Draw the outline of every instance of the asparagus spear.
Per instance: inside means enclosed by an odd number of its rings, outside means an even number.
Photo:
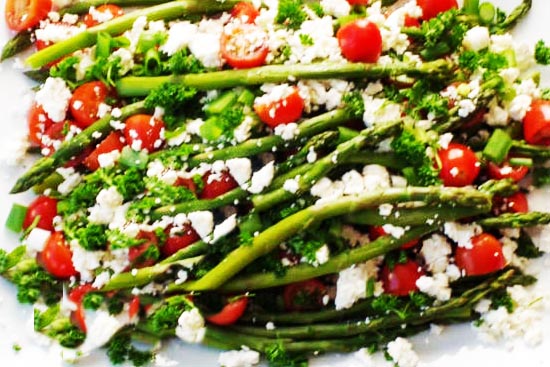
[[[550,213],[538,212],[531,212],[527,213],[506,213],[496,217],[489,217],[478,220],[477,223],[485,228],[497,229],[500,228],[521,228],[546,224],[550,223]]]
[[[0,57],[0,62],[1,62],[23,51],[32,45],[32,32],[29,30],[25,30],[18,33],[5,44],[2,50],[2,53]]]
[[[550,158],[550,149],[547,147],[528,144],[526,142],[522,141],[513,140],[511,151],[515,154],[522,156],[536,158],[546,159]]]
[[[283,83],[288,81],[290,77],[294,79],[362,78],[378,79],[391,76],[407,75],[422,77],[435,77],[448,74],[451,66],[446,60],[437,60],[430,62],[426,62],[420,66],[408,64],[394,64],[381,66],[377,64],[351,63],[346,64],[325,62],[310,64],[282,65],[269,65],[249,69],[217,71],[208,73],[152,77],[125,77],[117,81],[116,88],[119,95],[125,97],[145,96],[152,90],[161,86],[166,83],[176,83],[183,86],[192,87],[200,90],[219,89],[250,85],[258,85],[266,83]]]
[[[62,14],[68,13],[71,14],[84,14],[88,13],[91,7],[97,7],[106,4],[112,4],[124,7],[128,7],[149,6],[161,4],[168,2],[172,0],[80,0],[70,4],[66,7],[60,9],[59,13]]]
[[[474,206],[489,206],[493,195],[471,188],[421,187],[407,187],[405,188],[393,188],[382,190],[376,190],[361,195],[344,197],[332,202],[314,205],[300,211],[284,219],[264,231],[254,238],[251,245],[239,247],[233,251],[219,264],[207,273],[204,277],[193,283],[186,284],[184,289],[193,290],[207,290],[216,289],[257,258],[270,252],[281,243],[298,232],[306,229],[315,224],[332,217],[349,214],[386,203],[395,203],[409,201],[424,201],[428,203],[443,203],[456,202],[456,205]]]
[[[118,35],[131,27],[137,18],[144,16],[149,20],[168,20],[177,18],[185,14],[196,14],[213,13],[231,9],[238,2],[235,0],[218,1],[192,0],[176,0],[146,8],[137,10],[87,29],[76,35],[37,52],[26,59],[26,64],[32,68],[39,68],[51,62],[80,49],[94,45],[96,41],[98,33],[107,33],[111,35]]]

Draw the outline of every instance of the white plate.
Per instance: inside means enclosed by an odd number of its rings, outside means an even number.
[[[521,365],[546,367],[550,365],[548,353],[550,349],[550,314],[543,319],[544,342],[536,347],[528,347],[520,340],[491,345],[483,344],[469,324],[446,327],[441,335],[424,333],[410,339],[421,360],[420,367],[448,367],[469,365],[480,366],[482,362],[490,366],[515,367]],[[17,66],[19,62],[9,61],[0,65],[0,115],[3,128],[0,137],[0,224],[4,222],[13,202],[27,203],[32,199],[29,193],[12,196],[7,194],[18,176],[28,167],[30,162],[12,168],[6,165],[19,141],[24,135],[26,127],[26,111],[32,97],[30,90],[32,84],[23,77]],[[1,278],[0,286],[0,366],[23,367],[34,366],[51,367],[64,365],[59,355],[40,343],[32,331],[32,307],[17,304],[15,288]],[[204,347],[190,347],[176,341],[171,341],[165,345],[157,362],[158,366],[166,365],[195,367],[204,366],[216,366],[218,352]],[[533,45],[541,38],[550,43],[549,21],[550,3],[543,0],[535,0],[528,18],[524,19],[514,32],[518,39]],[[550,255],[534,261],[531,270],[538,272],[539,280],[533,291],[547,293],[550,288]],[[324,356],[312,362],[312,366],[341,367],[366,366],[351,356]],[[0,247],[11,250],[18,242],[17,236],[0,225]],[[550,211],[550,190],[541,190],[538,195],[530,200],[532,206]],[[81,361],[81,366],[109,366],[103,350]],[[0,22],[0,47],[11,34],[6,30],[2,15]],[[500,0],[494,2],[510,10],[518,1]],[[380,356],[376,356],[373,366],[391,366]],[[548,67],[542,72],[546,86],[550,87],[550,71]],[[0,9],[4,9],[5,0],[0,0]],[[14,345],[21,346],[21,350],[17,352],[13,349]]]

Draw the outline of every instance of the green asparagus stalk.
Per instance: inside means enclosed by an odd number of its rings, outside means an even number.
[[[547,147],[528,144],[526,142],[514,140],[512,144],[511,150],[513,153],[523,157],[527,157],[536,158],[546,159],[550,158],[550,149]]]
[[[382,190],[376,190],[361,195],[344,197],[332,202],[314,205],[300,211],[284,219],[264,231],[254,238],[251,245],[239,247],[230,253],[226,258],[203,277],[191,285],[185,286],[189,290],[207,290],[216,289],[257,258],[270,252],[281,243],[298,232],[304,230],[317,223],[333,217],[349,214],[386,203],[394,203],[410,201],[424,201],[429,204],[434,203],[445,203],[454,202],[458,205],[471,206],[486,206],[491,204],[492,195],[470,188],[422,187],[407,187],[405,188],[393,188]]]
[[[314,324],[299,326],[288,326],[278,327],[273,330],[269,330],[264,327],[236,326],[231,329],[242,333],[263,337],[301,339],[318,339],[350,336],[374,332],[389,328],[397,327],[402,324],[411,325],[419,325],[431,322],[447,319],[449,313],[465,307],[465,310],[471,309],[472,305],[486,296],[493,291],[505,287],[516,272],[512,269],[495,279],[488,280],[456,297],[439,305],[428,307],[418,312],[409,312],[401,315],[393,314],[370,319],[366,321],[355,321],[343,323]]]
[[[522,3],[517,6],[506,18],[504,21],[491,27],[491,31],[500,34],[508,32],[512,28],[525,16],[526,16],[532,6],[532,0],[522,0]]]
[[[32,45],[32,32],[29,30],[25,30],[18,33],[5,44],[2,50],[0,58],[0,62],[12,57],[28,48]]]
[[[251,199],[254,207],[257,211],[264,211],[278,204],[291,199],[309,190],[313,184],[337,166],[339,159],[344,161],[357,153],[368,144],[376,144],[381,140],[395,134],[401,130],[402,126],[402,122],[394,122],[386,125],[373,127],[365,130],[359,135],[351,140],[341,144],[331,153],[316,162],[311,166],[310,170],[298,179],[298,190],[295,192],[290,192],[283,188],[280,188],[265,194],[255,196]]]
[[[186,247],[181,249],[172,255],[161,261],[159,264],[169,264],[177,261],[186,259],[194,257],[201,255],[205,253],[208,246],[206,242],[202,241],[198,241]]]
[[[170,76],[148,77],[126,77],[118,80],[116,86],[118,94],[123,97],[131,97],[146,96],[153,90],[167,83],[175,83],[183,86],[192,87],[200,90],[223,89],[239,86],[256,85],[267,83],[281,83],[288,82],[289,77],[296,79],[365,78],[378,79],[391,76],[407,75],[418,77],[445,75],[450,72],[450,64],[442,59],[431,62],[426,62],[420,66],[409,64],[394,64],[381,66],[377,64],[351,63],[346,64],[338,63],[324,63],[285,65],[271,65],[239,70],[226,70],[207,73]]]
[[[312,137],[298,152],[294,154],[288,159],[277,166],[277,173],[281,174],[286,172],[305,163],[308,155],[311,149],[316,152],[320,150],[325,148],[334,146],[338,137],[339,137],[339,133],[335,131],[327,131]]]
[[[236,0],[217,1],[193,0],[177,0],[137,10],[87,29],[80,33],[72,37],[37,52],[26,59],[26,64],[32,68],[39,68],[51,62],[80,49],[94,45],[96,41],[98,33],[106,33],[113,36],[117,35],[132,27],[133,23],[140,17],[144,16],[149,20],[168,20],[178,18],[185,14],[199,14],[220,12],[226,10],[232,9],[237,2]]]
[[[84,149],[108,134],[113,128],[110,123],[112,118],[111,114],[108,114],[100,119],[77,135],[72,139],[63,143],[58,150],[50,156],[41,158],[24,174],[18,179],[10,193],[19,193],[27,190],[36,184],[40,183],[58,168],[75,156],[82,152]],[[142,102],[138,102],[121,108],[121,114],[120,119],[124,119],[132,115],[145,111]]]
[[[110,4],[117,5],[123,7],[136,7],[151,6],[166,3],[172,0],[80,0],[70,4],[66,7],[60,9],[59,14],[67,14],[65,13],[73,14],[84,14],[88,13],[91,7],[97,7],[106,4]]]
[[[494,217],[489,217],[478,220],[476,222],[483,227],[492,229],[507,228],[521,228],[542,225],[550,223],[550,213],[540,212],[531,212],[527,213],[507,213]]]
[[[130,272],[119,273],[115,275],[102,287],[101,291],[111,291],[142,286],[151,282],[174,266],[179,266],[188,269],[202,259],[201,255],[196,257],[190,258],[169,263],[159,263],[150,267],[146,267],[141,269],[134,269]]]

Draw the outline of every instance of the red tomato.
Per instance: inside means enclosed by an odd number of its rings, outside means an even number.
[[[199,236],[190,224],[185,224],[180,232],[172,234],[168,236],[164,245],[160,248],[161,252],[164,257],[168,257],[172,255],[178,251],[196,242],[201,238]]]
[[[71,98],[69,105],[71,113],[76,123],[80,128],[84,129],[93,124],[99,117],[97,116],[100,104],[104,103],[110,92],[109,88],[102,82],[98,81],[94,81],[83,84],[75,89]]]
[[[405,15],[404,24],[405,27],[420,27],[420,22],[418,18],[411,17],[409,14]]]
[[[157,119],[150,115],[142,114],[138,114],[132,116],[125,120],[124,134],[127,145],[131,146],[133,149],[138,150],[142,149],[151,152],[156,150],[162,146],[163,141],[161,137],[164,128],[164,124],[161,120]]]
[[[130,319],[132,319],[136,316],[138,315],[140,308],[140,300],[138,296],[134,296],[130,302],[129,304],[128,313]]]
[[[506,197],[499,197],[495,198],[494,205],[494,210],[497,214],[504,213],[527,213],[529,208],[527,198],[525,194],[521,192],[518,192]]]
[[[473,246],[472,248],[456,247],[455,260],[457,266],[464,271],[466,275],[481,275],[490,273],[502,269],[506,264],[506,262],[502,250],[502,244],[493,236],[487,233],[483,233],[476,236],[472,237],[471,241]]]
[[[499,166],[492,162],[489,162],[487,166],[489,177],[493,179],[504,179],[508,178],[513,180],[517,182],[524,178],[527,174],[529,172],[529,168],[525,166],[511,166],[508,162],[504,162],[503,164]]]
[[[211,199],[215,198],[232,190],[237,187],[238,187],[238,183],[234,179],[228,172],[224,171],[219,174],[214,175],[210,172],[205,173],[202,179],[203,179],[204,186],[200,196],[201,199]]]
[[[89,28],[108,20],[124,15],[124,10],[120,7],[116,5],[112,4],[105,4],[97,7],[94,13],[89,13],[85,15],[83,21],[86,25]],[[101,15],[102,20],[101,21],[94,18],[94,14]]]
[[[213,315],[206,317],[209,322],[218,325],[230,325],[235,323],[244,313],[246,309],[248,303],[248,299],[245,295],[232,302],[225,305],[221,311]]]
[[[18,31],[23,31],[38,25],[40,21],[46,18],[52,7],[52,0],[7,0],[5,7],[5,17],[7,25],[11,30]]]
[[[422,9],[423,13],[422,18],[424,20],[428,20],[436,16],[441,13],[449,10],[458,8],[458,4],[456,0],[418,0],[417,3]]]
[[[37,104],[38,103],[33,103],[28,115],[29,142],[33,145],[39,146],[41,144],[41,140],[42,136],[47,129],[54,123],[47,115],[44,110],[42,106]]]
[[[294,122],[299,119],[302,115],[305,105],[304,101],[300,95],[298,89],[294,87],[290,87],[287,93],[279,100],[266,102],[267,103],[260,102],[254,104],[254,109],[261,121],[273,128],[279,125]]]
[[[176,186],[181,186],[185,187],[190,190],[193,194],[197,195],[197,186],[194,180],[190,178],[186,178],[178,177],[175,183],[173,184]]]
[[[260,13],[254,6],[252,3],[243,1],[236,4],[231,12],[231,16],[236,19],[238,19],[245,23],[254,24],[255,20]]]
[[[304,281],[290,284],[284,287],[283,297],[285,309],[289,311],[298,311],[313,310],[321,308],[323,304],[323,298],[327,293],[326,286],[320,281],[316,279],[312,279]]]
[[[385,231],[382,226],[371,226],[369,229],[369,237],[371,241],[373,241],[380,237],[387,235]],[[414,239],[410,241],[401,246],[402,249],[408,249],[414,247],[419,243],[419,239]]]
[[[541,145],[550,145],[550,100],[542,100],[533,100],[529,110],[523,119],[523,131],[526,142],[530,144]]]
[[[351,5],[358,5],[363,6],[368,5],[370,0],[347,0],[347,2]]]
[[[129,251],[128,256],[130,263],[133,268],[138,268],[147,267],[155,264],[156,260],[151,258],[146,259],[142,258],[145,252],[148,251],[151,246],[156,247],[158,243],[158,240],[155,234],[151,232],[140,231],[136,238],[139,239],[145,240],[145,242],[137,246],[130,247]]]
[[[42,154],[48,156],[54,153],[58,148],[61,143],[64,142],[69,134],[75,134],[81,130],[74,124],[70,121],[60,122],[54,123],[46,129],[41,139],[41,144]]]
[[[115,131],[110,133],[104,140],[100,142],[94,150],[85,158],[83,162],[85,166],[89,169],[93,171],[97,170],[100,167],[98,159],[101,154],[105,154],[114,151],[121,151],[125,145],[122,141],[123,138],[121,134]]]
[[[50,197],[44,196],[38,196],[29,206],[23,222],[23,228],[26,229],[34,222],[35,218],[39,217],[36,227],[47,230],[52,231],[54,230],[53,223],[53,219],[57,214],[57,200]]]
[[[71,312],[71,320],[84,332],[86,332],[85,313],[84,307],[82,306],[82,302],[85,295],[90,292],[97,290],[90,284],[82,284],[71,290],[68,296],[69,300],[76,304],[77,309]]]
[[[264,64],[269,50],[267,44],[267,34],[257,25],[243,23],[245,24],[231,24],[226,27],[221,37],[221,54],[223,58],[231,67],[238,69],[257,67]]]
[[[69,278],[72,276],[76,276],[78,273],[74,267],[72,260],[72,253],[65,240],[63,233],[59,232],[54,232],[48,239],[44,248],[40,255],[40,260],[44,268],[51,274],[58,278],[65,279]]]
[[[345,58],[352,62],[376,63],[382,52],[382,39],[380,31],[377,25],[365,19],[359,19],[344,25],[338,30],[336,35],[342,53]]]
[[[416,282],[424,273],[424,272],[420,265],[414,261],[409,259],[405,264],[395,264],[392,270],[386,265],[383,268],[381,274],[381,279],[383,283],[384,292],[397,296],[405,296],[417,290]]]
[[[450,143],[447,149],[439,149],[438,154],[441,164],[441,168],[439,176],[443,182],[445,186],[450,186],[459,187],[471,185],[478,176],[480,169],[480,165],[474,152],[468,147],[464,145],[456,143]]]

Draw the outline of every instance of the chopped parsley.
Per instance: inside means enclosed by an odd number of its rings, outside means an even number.
[[[545,42],[543,40],[539,40],[536,44],[535,49],[535,59],[539,64],[544,65],[550,65],[550,47],[546,46]]]

